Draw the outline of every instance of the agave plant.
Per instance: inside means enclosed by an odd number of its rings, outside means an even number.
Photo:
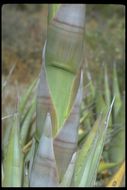
[[[106,65],[104,65],[104,73],[102,74],[104,77],[100,76],[100,80],[99,83],[95,84],[89,71],[88,66],[87,66],[86,70],[89,82],[87,86],[89,90],[89,95],[86,95],[84,100],[83,103],[83,116],[81,117],[81,121],[82,129],[87,131],[85,132],[89,134],[90,128],[85,126],[92,126],[93,120],[100,115],[100,111],[102,108],[106,108],[107,104],[109,107],[111,103],[111,97],[115,96],[113,111],[110,117],[109,122],[109,126],[107,130],[107,133],[103,152],[98,170],[98,174],[103,176],[103,171],[104,173],[106,172],[107,177],[104,178],[105,179],[101,181],[101,186],[105,186],[106,184],[106,178],[107,178],[108,187],[109,186],[114,186],[118,187],[120,185],[124,175],[125,171],[125,161],[124,163],[125,157],[125,106],[124,97],[122,98],[119,87],[118,80],[117,72],[116,68],[116,64],[114,64],[113,69],[113,80],[110,84],[112,87],[112,91],[110,85],[109,87],[109,78]],[[99,91],[98,86],[101,86],[99,85],[103,85],[103,92]],[[113,175],[112,180],[108,183],[109,179],[108,175]],[[81,139],[81,144],[84,139],[82,137]],[[122,166],[120,168],[120,166],[122,162]],[[116,114],[116,110],[118,110],[117,112]],[[85,106],[85,111],[84,109]]]
[[[26,105],[34,87],[37,83],[37,79],[33,82],[19,102],[17,113],[14,117],[13,125],[10,130],[8,137],[3,144],[4,156],[2,164],[2,182],[4,187],[91,187],[98,186],[98,174],[105,170],[118,166],[124,160],[124,156],[117,161],[113,159],[112,152],[116,151],[116,155],[118,150],[113,150],[113,138],[110,139],[111,145],[108,150],[108,154],[111,159],[104,162],[100,161],[103,156],[104,148],[108,133],[108,125],[112,127],[112,117],[110,117],[113,105],[115,105],[120,101],[114,89],[113,100],[111,103],[110,90],[108,86],[108,80],[105,72],[105,92],[106,96],[105,100],[96,93],[96,88],[91,79],[90,73],[88,69],[84,70],[89,79],[90,95],[83,100],[83,79],[83,63],[85,16],[85,4],[49,4],[48,21],[48,28],[47,39],[43,48],[42,61],[42,66],[37,91],[37,98],[34,97],[26,110]],[[108,181],[107,186],[119,186],[123,178],[118,178],[119,175],[124,176],[124,164],[123,164],[114,175],[110,182]],[[92,111],[86,107],[95,101],[97,116],[94,118]],[[119,111],[117,105],[115,109],[113,118],[116,118]],[[36,110],[36,128],[35,125],[35,108]],[[116,73],[113,78],[117,78]],[[114,185],[114,180],[118,182]],[[117,84],[117,92],[119,92]]]

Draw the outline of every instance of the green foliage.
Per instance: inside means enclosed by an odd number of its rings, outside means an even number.
[[[105,126],[104,125],[106,111],[105,114],[101,115],[97,112],[100,118],[98,119],[93,127],[91,126],[87,133],[84,130],[84,129],[88,130],[84,125],[82,136],[82,141],[83,143],[79,145],[79,149],[77,153],[73,155],[72,159],[60,184],[60,186],[93,186],[95,182],[96,175],[97,169],[100,174],[104,171],[114,167],[118,167],[121,162],[124,158],[124,147],[125,143],[124,138],[125,140],[124,134],[125,134],[123,126],[119,131],[117,127],[112,126],[114,135],[111,135],[110,140],[108,144],[109,148],[107,151],[109,152],[109,158],[111,161],[102,165],[102,162],[98,167],[100,156],[103,156],[102,151],[104,141],[106,133],[104,131]],[[23,118],[21,124],[21,132],[17,127],[17,122],[19,122],[19,117],[15,116],[15,120],[14,125],[11,129],[12,132],[10,132],[9,139],[13,139],[15,141],[9,141],[6,153],[4,157],[3,168],[4,179],[3,182],[3,186],[29,186],[29,180],[28,175],[30,175],[30,171],[28,163],[31,163],[31,158],[34,159],[34,153],[35,149],[30,149],[32,151],[32,155],[28,159],[25,154],[21,152],[21,148],[28,143],[27,138],[30,128],[30,121],[35,111],[35,101],[34,97],[29,108],[29,105],[26,111],[26,104],[24,104],[24,109],[23,109],[26,113]],[[32,92],[32,90],[36,84],[34,80],[34,86],[32,82],[32,84],[26,92],[22,98],[22,100],[26,98],[25,102],[27,103],[31,93],[29,93],[29,97],[27,92]],[[94,110],[85,111],[84,109],[83,114],[83,118],[81,118],[81,124],[89,118],[93,111]],[[10,156],[8,155],[12,155],[11,159],[19,159],[17,167],[13,169],[13,164],[11,164]],[[98,104],[101,97],[95,91],[95,99],[93,98],[93,102],[96,102],[95,106],[99,107],[98,106],[96,99],[98,96]],[[119,122],[123,122],[124,117],[124,113],[122,113]],[[99,108],[100,112],[105,108],[100,106]],[[23,181],[24,185],[21,183],[22,175],[24,175]],[[18,152],[13,152],[15,145]],[[17,175],[17,181],[13,180],[14,176]],[[26,164],[21,168],[21,163],[26,163]],[[15,173],[17,170],[21,177]],[[15,175],[11,175],[12,169],[14,170],[13,173]],[[87,100],[85,104],[87,107],[88,102]],[[117,121],[113,119],[113,124]],[[113,105],[118,99],[116,98]],[[106,98],[102,101],[106,102]],[[29,152],[29,148],[25,151]],[[18,143],[15,143],[16,138]],[[92,88],[88,85],[89,89]],[[20,112],[21,115],[24,112]],[[26,176],[25,173],[29,173]],[[88,178],[84,177],[88,175]],[[9,167],[10,169],[10,175],[9,172]],[[98,154],[98,156],[94,155]],[[17,163],[17,161],[14,162]],[[97,110],[99,109],[94,109]],[[117,120],[118,122],[118,117]],[[20,134],[20,139],[19,137]]]
[[[94,98],[90,98],[90,102],[93,102],[96,108],[95,110],[90,110],[89,108],[86,110],[81,110],[82,115],[83,115],[80,121],[82,127],[81,135],[81,139],[79,139],[79,146],[77,154],[74,154],[59,186],[69,187],[68,186],[95,186],[95,179],[98,171],[100,175],[106,170],[110,170],[112,168],[118,167],[122,160],[124,159],[125,133],[123,116],[124,110],[122,106],[119,112],[122,112],[117,120],[113,120],[112,126],[113,130],[113,134],[111,134],[110,139],[108,143],[109,149],[107,149],[109,156],[109,160],[111,161],[102,165],[102,163],[99,164],[100,156],[106,161],[102,154],[102,150],[103,146],[106,133],[104,124],[106,111],[104,111],[104,107],[100,100],[103,97],[98,95],[96,86],[94,86],[95,90],[95,96],[92,96]],[[23,118],[21,122],[21,131],[17,128],[19,120],[19,116],[15,116],[14,126],[12,126],[9,138],[10,139],[7,148],[7,153],[4,157],[3,168],[4,179],[3,182],[3,186],[22,186],[21,181],[22,177],[20,176],[24,175],[24,186],[29,186],[29,180],[28,176],[30,175],[30,171],[29,164],[34,158],[34,152],[31,148],[26,150],[29,154],[26,158],[26,152],[25,154],[21,152],[21,148],[28,143],[27,138],[31,127],[30,122],[35,111],[35,99],[31,100],[31,106],[26,109],[24,103],[24,109],[21,110],[26,110]],[[99,116],[95,116],[98,118],[93,127],[92,126],[92,122],[90,119],[90,127],[88,130],[84,123],[86,126],[86,121],[91,118],[91,115],[95,115],[93,111],[98,111],[98,104],[99,106],[99,111],[95,113]],[[31,85],[24,95],[23,100],[24,98],[27,103],[30,95],[28,97],[28,92],[32,92],[32,89],[36,84],[34,81],[34,86],[32,82],[32,87],[31,89]],[[19,158],[18,164],[16,169],[11,162],[10,155],[12,155],[12,161]],[[116,122],[122,123],[120,129],[117,127],[113,127]],[[84,99],[85,103],[85,106],[89,105],[88,99]],[[115,102],[119,100],[118,98],[115,98],[114,104],[115,106]],[[16,179],[15,176],[17,175],[18,180],[16,181],[12,179]],[[103,98],[103,103],[106,102],[106,98]],[[27,163],[22,165],[21,169],[21,162]],[[104,113],[100,115],[102,109]],[[17,150],[17,154],[15,150],[13,154],[13,149]],[[11,175],[12,170],[14,170],[13,175]],[[106,94],[106,86],[104,94]],[[91,89],[91,88],[88,84],[88,88]],[[105,73],[107,78],[109,76]],[[25,175],[26,172],[29,175]],[[21,116],[24,111],[22,111]],[[95,99],[98,98],[98,101]],[[91,96],[92,90],[90,94]],[[118,85],[117,88],[118,92]]]
[[[13,121],[13,125],[11,129],[8,144],[7,151],[4,157],[3,168],[4,166],[4,171],[3,186],[6,187],[21,187],[22,177],[22,168],[23,170],[22,163],[22,157],[20,141],[19,134],[19,120],[17,115],[15,115]]]
[[[3,179],[2,183],[4,187],[21,187],[22,185],[22,179],[24,171],[24,158],[25,154],[23,152],[23,148],[26,143],[27,143],[27,139],[30,129],[31,126],[30,123],[35,112],[35,99],[33,96],[32,102],[30,108],[29,108],[27,104],[32,92],[33,87],[34,88],[37,81],[36,79],[29,87],[21,99],[18,109],[18,113],[14,114],[14,115],[11,120],[12,127],[8,126],[6,132],[4,137],[3,150],[6,148],[6,151],[4,151],[3,160]],[[24,111],[25,112],[27,113],[25,117],[20,117],[24,115]]]
[[[124,102],[120,91],[119,76],[117,71],[118,65],[113,68],[113,72],[109,72],[112,76],[109,76],[108,65],[115,55],[117,59],[121,59],[122,52],[120,48],[116,49],[119,40],[123,40],[120,32],[120,36],[116,38],[115,34],[111,42],[110,35],[108,41],[107,40],[108,29],[107,31],[105,26],[109,26],[112,30],[116,21],[112,11],[108,12],[113,18],[105,24],[102,34],[96,26],[91,32],[89,29],[89,25],[87,22],[86,39],[87,45],[94,49],[93,55],[96,55],[95,65],[101,62],[104,58],[106,51],[107,55],[111,51],[110,56],[106,56],[108,63],[105,63],[104,73],[100,66],[101,73],[104,77],[100,75],[96,78],[91,71],[91,67],[85,71],[88,84],[84,91],[84,97],[81,108],[79,133],[78,138],[78,144],[68,162],[67,163],[67,169],[64,164],[66,161],[68,151],[67,147],[72,143],[66,145],[63,143],[62,151],[66,154],[57,156],[62,159],[63,166],[59,169],[56,157],[56,152],[54,155],[54,137],[52,133],[53,126],[52,125],[53,118],[45,111],[44,121],[46,117],[46,122],[44,122],[44,130],[40,131],[40,139],[34,138],[34,132],[30,137],[30,133],[33,128],[34,123],[30,124],[35,116],[36,101],[34,96],[31,101],[30,99],[32,92],[36,84],[37,80],[33,81],[23,96],[21,97],[18,108],[18,112],[14,117],[12,121],[12,127],[8,126],[4,136],[2,148],[4,150],[2,166],[2,185],[5,187],[22,187],[37,186],[42,183],[48,186],[52,185],[57,186],[68,187],[72,186],[87,187],[93,187],[98,185],[105,186],[105,182],[107,179],[113,172],[112,168],[117,169],[124,160],[125,158],[125,117]],[[51,64],[47,64],[46,69],[46,76],[48,80],[51,94],[59,125],[59,131],[64,133],[57,136],[55,140],[72,140],[74,135],[72,129],[72,123],[69,109],[73,103],[72,99],[75,99],[76,90],[72,87],[75,83],[73,74],[63,70],[58,73],[55,67],[51,68]],[[94,10],[99,9],[104,18],[107,18],[108,10],[106,6],[100,5],[98,8],[95,4],[91,8],[88,4],[88,12]],[[121,8],[115,6],[115,10],[118,11],[118,15],[122,16],[123,13]],[[59,170],[63,167],[65,170],[64,175],[59,176]],[[121,32],[124,22],[120,22],[117,29]],[[64,120],[68,119],[64,126],[62,126]],[[41,112],[43,107],[39,107],[38,111]],[[53,184],[54,177],[57,182]],[[105,177],[103,177],[104,172],[107,172]],[[35,169],[35,173],[32,173],[32,169]],[[112,97],[116,99],[111,102]],[[68,92],[71,88],[72,93]],[[102,51],[99,51],[103,45]],[[114,179],[119,181],[118,177]],[[42,119],[39,124],[41,126]],[[110,8],[114,7],[112,4]],[[55,6],[55,13],[57,9]],[[97,19],[99,18],[95,13]],[[113,106],[113,113],[111,111]],[[32,176],[31,181],[30,180],[31,174]],[[54,15],[54,11],[51,16]]]

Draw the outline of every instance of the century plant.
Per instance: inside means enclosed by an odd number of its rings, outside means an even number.
[[[124,127],[119,130],[114,134],[117,136],[111,135],[112,131],[117,131],[112,127],[117,120],[118,115],[123,108],[122,102],[120,98],[118,83],[116,72],[114,68],[113,101],[111,101],[111,97],[107,73],[105,68],[105,99],[99,94],[93,82],[88,68],[83,69],[85,19],[85,4],[50,4],[48,11],[48,26],[47,39],[44,46],[42,56],[42,66],[39,81],[35,80],[31,85],[23,97],[19,100],[17,113],[14,117],[13,126],[7,130],[7,134],[3,144],[2,182],[4,187],[80,187],[89,187],[98,186],[98,175],[103,174],[103,171],[113,168],[117,166],[118,168],[110,182],[108,179],[107,187],[114,186],[120,186],[124,172],[124,156],[119,157],[116,161],[114,154],[118,156],[120,149],[115,147],[116,139],[124,137]],[[83,99],[86,88],[83,89],[83,77],[84,73],[88,78],[89,82],[88,86],[90,94]],[[26,105],[36,83],[38,84],[37,91],[37,98],[33,97],[31,104],[26,110]],[[105,155],[105,150],[103,150],[107,144],[107,138],[109,147],[107,152],[109,160]],[[95,118],[89,105],[95,106],[96,114]],[[122,142],[121,147],[123,156],[124,149]],[[113,106],[113,117],[110,117],[112,109]],[[123,120],[122,114],[119,121],[122,122]],[[36,118],[34,114],[36,108]],[[111,134],[109,140],[108,133]],[[122,164],[119,169],[118,164]],[[35,126],[36,119],[36,128]]]
[[[31,172],[30,185],[35,187],[36,185],[43,186],[45,185],[50,186],[57,186],[62,179],[77,146],[78,134],[79,120],[80,116],[79,114],[82,95],[82,83],[83,79],[82,66],[84,30],[85,18],[85,5],[79,4],[80,5],[72,4],[67,5],[63,5],[57,6],[54,11],[54,5],[49,5],[49,14],[48,27],[47,40],[43,52],[42,68],[40,78],[40,82],[38,87],[37,102],[37,125],[36,138],[39,143],[39,147],[41,147],[42,152],[37,151]],[[42,133],[45,137],[49,136],[51,141],[49,145],[47,143],[47,149],[43,151],[44,147],[40,143],[44,141],[44,136],[42,139]],[[43,166],[41,171],[38,170],[39,162]],[[50,175],[55,178],[50,181]],[[49,127],[49,131],[47,132],[47,127]],[[45,126],[49,122],[49,126]],[[47,165],[46,172],[45,170],[46,164]],[[39,180],[41,176],[43,180]],[[45,124],[45,120],[51,120],[47,121]]]

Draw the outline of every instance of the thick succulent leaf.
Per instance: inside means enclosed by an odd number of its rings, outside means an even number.
[[[60,184],[61,187],[70,187],[72,179],[74,172],[75,163],[76,159],[76,151],[73,155],[71,160],[69,164],[65,174],[63,178],[61,183]]]
[[[119,87],[118,82],[118,80],[116,70],[116,65],[114,65],[113,86],[113,93],[114,93],[116,97],[114,105],[114,110],[113,108],[114,114],[114,133],[111,140],[109,147],[108,156],[109,154],[109,160],[112,162],[120,162],[124,160],[125,158],[125,102],[121,100]]]
[[[79,75],[81,65],[81,61],[83,50],[83,41],[85,10],[84,5],[69,4],[67,5],[61,5],[55,16],[49,24],[48,31],[46,49],[45,57],[46,75],[47,80],[51,95],[51,98],[56,112],[57,126],[55,126],[57,129],[57,133],[63,125],[70,113],[70,108],[71,110],[78,89],[79,83],[75,81],[76,76]],[[72,96],[72,90],[74,91]],[[71,101],[71,107],[70,104],[70,99]],[[58,97],[61,96],[61,98]],[[73,96],[73,101],[72,99]]]
[[[12,126],[10,134],[9,139],[7,150],[7,152],[5,156],[3,165],[4,167],[4,175],[3,186],[6,187],[21,187],[22,177],[22,156],[20,144],[19,135],[19,119],[17,115],[15,115],[14,118],[13,126]]]
[[[105,101],[107,106],[109,107],[111,103],[111,95],[109,85],[109,81],[107,71],[107,67],[105,63],[104,77],[104,81],[105,95]],[[111,128],[112,124],[112,117],[110,117],[109,125]]]
[[[110,146],[108,151],[109,159],[111,162],[120,162],[124,160],[125,158],[125,128],[121,128],[121,129],[117,131],[118,132],[114,134],[110,143]]]
[[[118,170],[114,175],[107,185],[106,187],[120,187],[124,176],[125,174],[125,161],[124,161]]]
[[[81,178],[83,175],[85,163],[87,156],[90,150],[92,145],[93,145],[94,141],[95,138],[98,130],[98,127],[100,123],[101,118],[99,117],[95,123],[84,144],[82,147],[81,151],[80,149],[77,155],[76,165],[74,175],[74,182],[75,184],[73,185],[77,186],[79,185]]]
[[[119,124],[118,125],[118,127],[114,127],[114,133],[111,140],[108,152],[109,160],[112,162],[120,162],[124,160],[125,158],[125,112],[124,105],[123,103],[119,111],[116,119],[115,120],[115,125]]]
[[[50,114],[48,112],[46,119],[45,126],[41,139],[40,139],[38,148],[33,164],[30,176],[30,187],[57,187],[58,185],[58,177],[57,172],[55,159],[53,147],[52,130]]]
[[[104,70],[105,68],[104,73],[104,80],[105,94],[105,99],[107,106],[110,106],[111,102],[111,97],[109,85],[109,81],[107,71],[107,67],[105,63],[105,67]]]
[[[25,93],[21,98],[19,102],[19,107],[18,108],[19,112],[21,115],[22,116],[26,105],[31,94],[33,89],[35,86],[37,82],[37,78],[36,80],[34,80]]]
[[[81,77],[79,89],[73,106],[72,110],[68,119],[65,123],[65,124],[62,129],[61,129],[59,133],[54,140],[54,144],[53,142],[54,148],[55,156],[58,169],[60,180],[62,179],[63,175],[64,175],[69,163],[71,159],[73,154],[75,151],[77,147],[78,137],[78,132],[80,116],[80,105],[82,98],[82,87],[83,77],[81,74]]]
[[[96,100],[96,111],[97,115],[100,115],[100,113],[102,110],[102,108],[105,112],[106,115],[106,108],[105,110],[106,106],[103,96],[101,94],[97,93]]]
[[[40,137],[43,132],[45,120],[46,118],[47,112],[50,112],[52,122],[53,138],[57,134],[59,130],[58,129],[56,117],[56,110],[52,101],[51,97],[51,93],[49,88],[46,74],[45,61],[45,50],[47,41],[46,43],[45,41],[45,45],[43,50],[42,59],[42,67],[40,77],[40,81],[38,86],[37,95],[37,125],[36,136],[36,140],[38,140],[39,142]]]
[[[95,179],[93,178],[96,178],[96,170],[98,165],[100,153],[101,148],[98,144],[98,140],[99,141],[101,145],[102,141],[96,137],[95,141],[88,155],[87,155],[85,168],[84,169],[83,176],[81,178],[80,182],[79,187],[89,187],[94,186]],[[98,146],[97,150],[96,148]],[[97,151],[96,153],[95,150]]]
[[[37,121],[36,128],[37,126],[36,131],[36,138],[39,142],[39,140],[43,132],[45,121],[47,113],[47,111],[48,113],[49,111],[52,116],[53,122],[52,122],[54,127],[55,117],[55,111],[51,100],[51,96],[49,91],[48,84],[46,79],[45,66],[45,53],[46,41],[45,43],[42,56],[42,67],[40,75],[40,80],[38,85],[37,94],[37,100],[36,115]],[[54,128],[53,126],[54,130],[56,130],[55,126]]]
[[[84,121],[84,125],[85,129],[87,126],[87,130],[88,129],[92,128],[90,127],[93,126],[95,118],[94,117],[93,113],[93,108],[95,101],[96,95],[95,97],[96,93],[96,89],[92,79],[92,77],[89,71],[88,66],[86,63],[86,74],[89,81],[88,85],[86,86],[88,90],[85,91],[87,92],[84,100],[85,112],[88,112],[89,113],[88,116]],[[90,110],[91,108],[92,110]]]
[[[46,116],[47,110],[50,110],[53,128],[53,136],[56,136],[58,134],[64,123],[67,119],[69,115],[76,96],[79,84],[80,75],[81,59],[81,55],[83,43],[83,38],[84,16],[84,5],[79,5],[77,10],[77,5],[73,5],[61,5],[56,14],[49,24],[48,33],[48,39],[46,43],[46,53],[44,47],[43,56],[43,66],[41,74],[41,79],[39,84],[37,102],[37,131],[36,136],[39,141],[39,136],[43,129],[43,125]],[[67,14],[70,19],[70,23],[66,22],[63,24],[63,20],[67,21],[68,19]],[[75,24],[77,25],[72,26],[68,23]],[[59,29],[59,25],[61,25],[62,29]],[[45,104],[51,104],[49,106]],[[76,19],[74,19],[74,14],[75,16]],[[68,42],[67,38],[70,40]],[[78,50],[76,49],[78,45]],[[61,98],[58,96],[61,95]]]
[[[125,128],[125,104],[126,106],[125,101],[123,101],[121,106],[118,112],[118,114],[116,118],[115,117],[115,122],[114,122],[117,128],[117,125],[121,127]],[[114,128],[114,130],[115,130],[115,129]]]
[[[53,103],[53,105],[55,108],[56,113],[57,117],[57,126],[56,124],[57,129],[57,133],[63,125],[63,123],[68,117],[67,108],[69,103],[68,101],[70,94],[71,84],[72,84],[74,79],[74,75],[73,75],[68,72],[60,70],[60,72],[57,68],[53,67],[55,68],[48,67],[50,68],[47,68],[48,76],[49,74],[50,78],[48,82],[50,83],[51,95]],[[62,81],[62,85],[61,83]]]
[[[7,151],[8,142],[10,133],[12,126],[11,126],[13,121],[12,118],[8,118],[10,119],[6,119],[8,120],[7,123],[8,124],[10,124],[6,126],[8,127],[3,128],[2,131],[3,135],[2,133],[2,150],[3,158]]]
[[[87,72],[86,72],[88,80],[89,80],[89,85],[90,93],[89,98],[89,102],[93,102],[95,97],[96,92],[95,85],[93,83],[91,75],[88,69],[88,65],[87,68]]]
[[[90,187],[94,185],[97,173],[98,165],[99,165],[100,157],[102,153],[104,142],[105,138],[110,115],[114,100],[113,101],[111,105],[106,119],[105,116],[105,111],[103,115],[98,118],[95,124],[87,138],[87,139],[84,145],[81,149],[78,156],[76,163],[75,172],[75,186],[86,187]]]
[[[117,118],[119,110],[122,104],[120,93],[118,81],[117,73],[116,69],[116,65],[114,63],[113,72],[113,95],[116,97],[114,105],[114,110],[113,108],[114,114],[114,120]]]
[[[20,137],[22,147],[25,145],[29,131],[30,131],[30,123],[33,115],[35,111],[36,106],[36,102],[34,101],[31,106],[29,111],[28,112],[26,117],[23,123],[22,124],[21,128]]]
[[[97,172],[98,167],[99,163],[103,148],[104,144],[104,142],[106,135],[108,125],[111,112],[114,101],[114,98],[109,109],[109,110],[106,117],[105,116],[105,111],[100,124],[100,125],[98,129],[96,139],[95,137],[95,142],[91,148],[90,152],[89,153],[87,158],[86,163],[84,170],[84,172],[79,185],[80,187],[84,186],[89,187],[91,187],[95,185],[95,183]]]

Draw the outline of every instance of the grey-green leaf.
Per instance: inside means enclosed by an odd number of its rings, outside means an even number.
[[[20,143],[19,136],[19,119],[17,115],[14,116],[13,126],[12,126],[10,134],[9,139],[7,150],[7,152],[4,159],[4,175],[3,186],[6,187],[21,187],[22,177],[22,156]]]

